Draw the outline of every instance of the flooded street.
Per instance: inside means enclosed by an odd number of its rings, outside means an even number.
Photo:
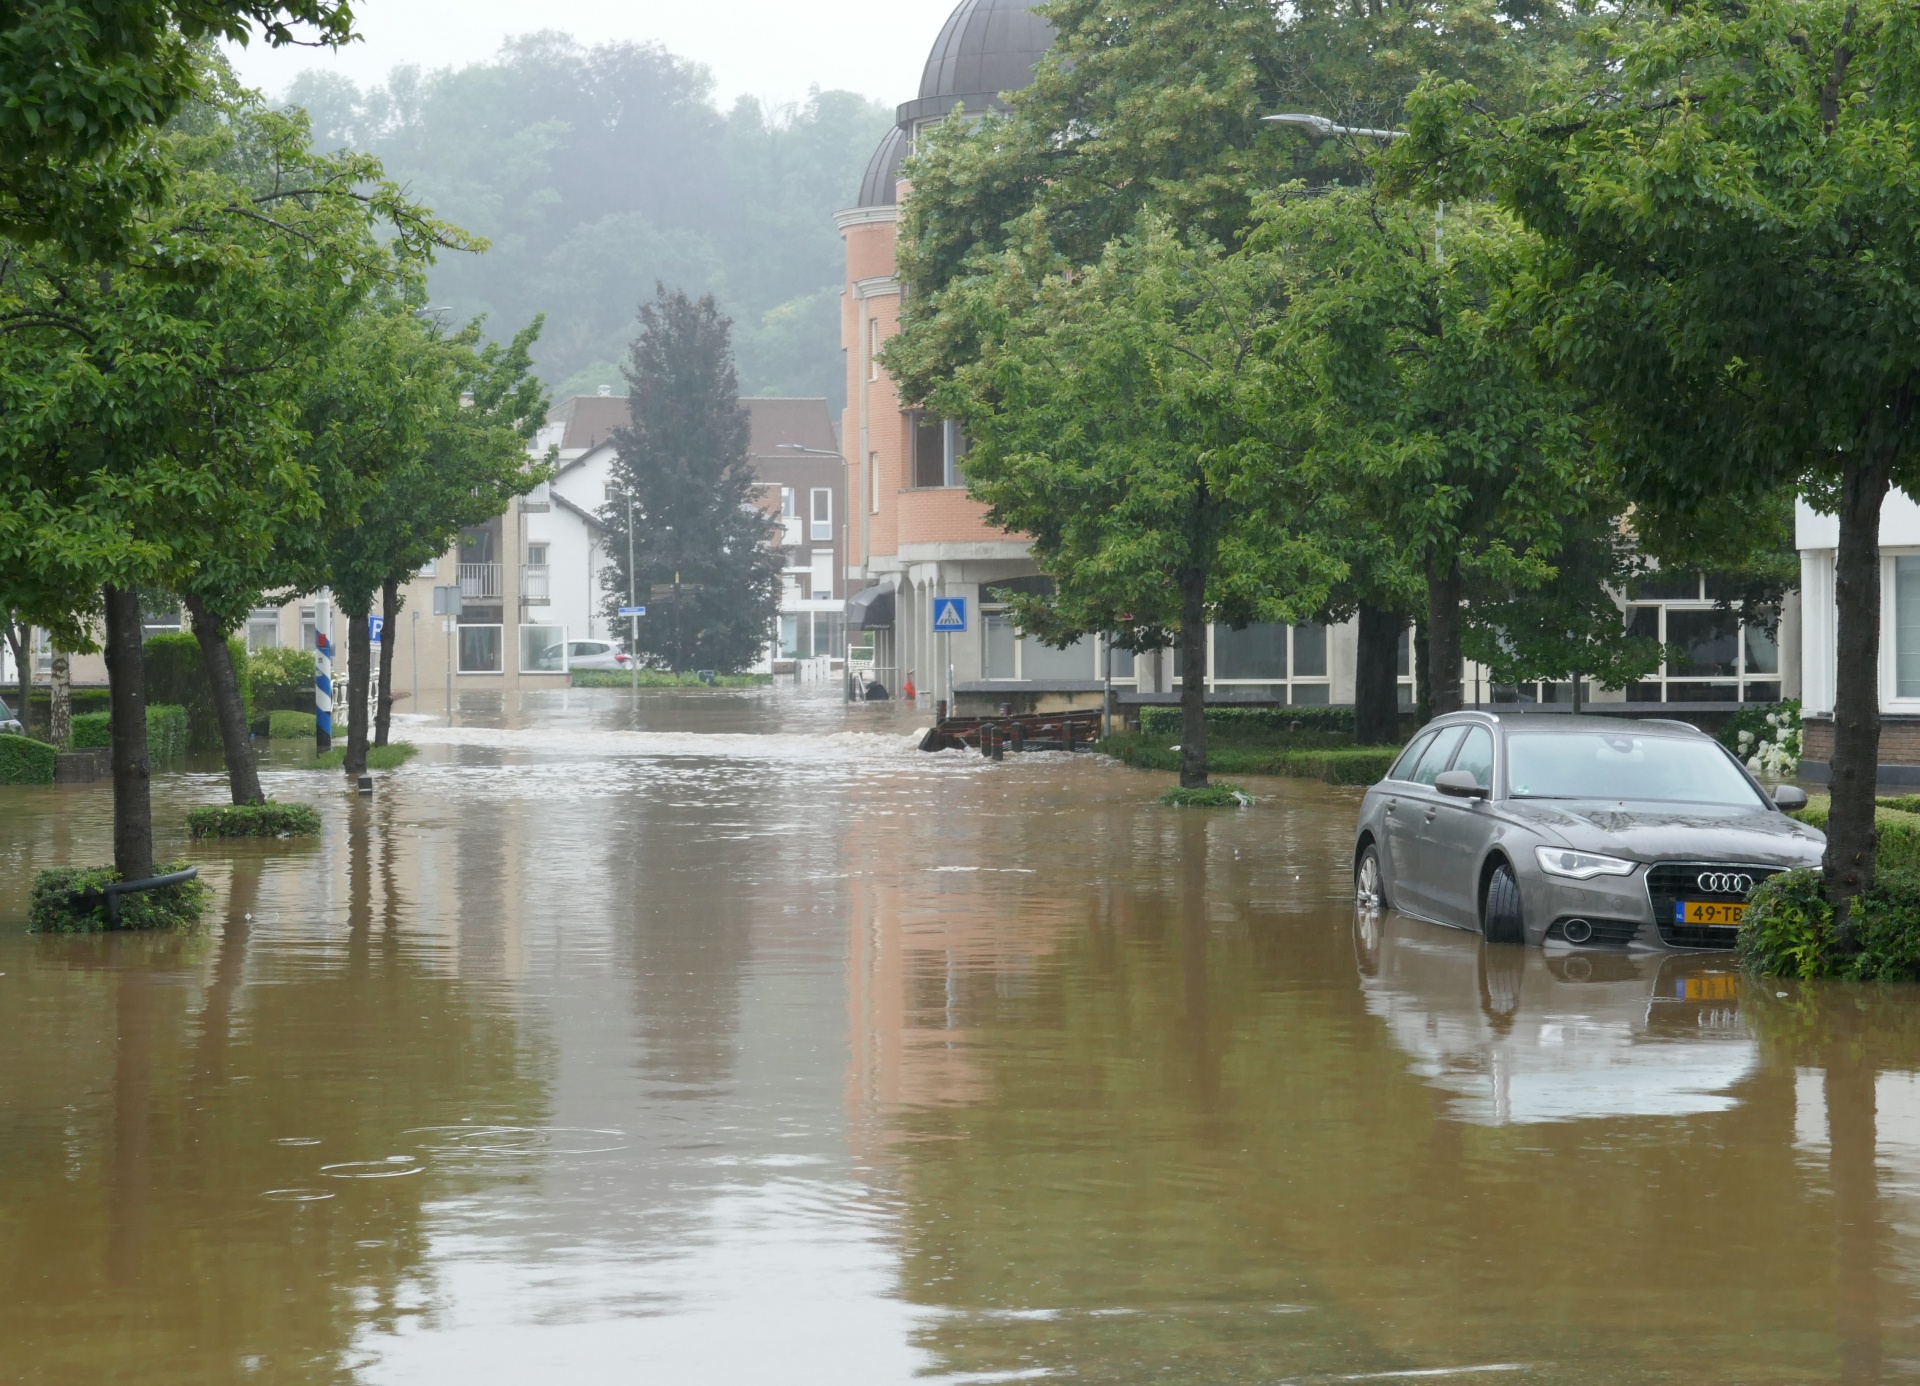
[[[920,755],[906,715],[790,690],[678,695],[575,690],[400,728],[423,752],[364,801],[332,777],[267,759],[268,793],[321,805],[323,839],[195,847],[216,896],[211,926],[193,937],[36,938],[24,932],[32,870],[110,856],[107,786],[0,790],[0,1180],[0,1382],[487,1383],[1300,1382],[1441,1377],[1539,1383],[1872,1382],[1920,1373],[1920,997],[1908,988],[1756,984],[1715,956],[1545,955],[1387,915],[1355,919],[1347,858],[1360,791],[1268,780],[1245,812],[1168,811],[1150,803],[1164,781],[1093,757]],[[185,853],[184,809],[223,797],[218,775],[191,772],[155,782],[161,857]]]

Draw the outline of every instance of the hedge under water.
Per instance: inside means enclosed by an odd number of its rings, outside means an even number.
[[[1718,956],[1547,955],[1352,907],[1348,857],[1358,790],[1290,779],[1249,781],[1256,803],[1237,812],[1169,812],[1152,801],[1172,779],[1095,757],[918,754],[909,714],[782,690],[680,695],[578,690],[395,730],[422,750],[366,799],[270,746],[262,770],[269,794],[318,804],[319,838],[186,842],[186,810],[223,797],[210,770],[156,778],[157,858],[191,855],[215,891],[209,926],[184,936],[28,937],[23,882],[42,866],[103,858],[109,830],[106,786],[6,788],[0,808],[0,1004],[11,1051],[0,1071],[4,1376],[10,1379],[416,1383],[1078,1381],[1219,1383],[1453,1376],[1548,1383],[1871,1380],[1920,1355],[1920,991],[1755,981]]]

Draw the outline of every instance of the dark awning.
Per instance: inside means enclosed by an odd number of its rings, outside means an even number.
[[[845,608],[847,630],[870,630],[878,628],[891,628],[894,620],[894,591],[890,586],[879,585],[866,588],[847,600]]]

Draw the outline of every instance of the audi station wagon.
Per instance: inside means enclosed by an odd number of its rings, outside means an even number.
[[[1356,897],[1364,907],[1391,908],[1432,922],[1481,931],[1491,940],[1564,947],[1731,948],[1753,884],[1785,870],[1820,865],[1825,836],[1783,811],[1806,805],[1804,790],[1783,785],[1770,794],[1716,740],[1685,722],[1586,716],[1461,712],[1438,718],[1419,731],[1382,781],[1369,789],[1362,805],[1354,852]]]

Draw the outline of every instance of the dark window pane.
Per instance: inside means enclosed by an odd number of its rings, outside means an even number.
[[[1397,643],[1397,657],[1396,672],[1398,677],[1408,677],[1411,673],[1411,627],[1401,629]]]
[[[1744,700],[1753,703],[1768,703],[1780,701],[1780,687],[1779,683],[1763,682],[1749,682],[1744,685]]]
[[[1738,682],[1669,681],[1666,687],[1666,701],[1670,703],[1683,702],[1737,702],[1739,698],[1739,686]]]
[[[1514,685],[1492,685],[1490,691],[1491,701],[1496,704],[1531,704],[1537,702],[1537,685],[1531,683]]]
[[[1330,700],[1330,692],[1328,684],[1307,684],[1297,683],[1292,686],[1292,704],[1303,706],[1326,706]]]
[[[1416,739],[1396,762],[1394,766],[1389,772],[1389,778],[1399,780],[1409,780],[1425,749],[1432,739],[1433,734],[1429,734]]]
[[[1630,683],[1626,689],[1626,701],[1638,703],[1656,703],[1662,701],[1662,685],[1657,682]]]
[[[1447,766],[1467,729],[1457,726],[1442,729],[1421,759],[1418,768],[1413,775],[1414,782],[1432,785],[1440,772]]]
[[[1287,627],[1279,624],[1254,624],[1238,631],[1224,626],[1214,626],[1214,677],[1219,680],[1263,679],[1282,680],[1287,679],[1286,637]]]
[[[942,420],[917,412],[913,416],[913,452],[912,463],[913,485],[917,487],[939,487],[945,484],[946,467],[945,428]]]
[[[1738,622],[1733,612],[1716,610],[1669,610],[1666,615],[1668,643],[1682,647],[1683,659],[1668,664],[1669,676],[1726,676],[1736,674]]]
[[[1659,608],[1650,606],[1629,607],[1627,615],[1627,631],[1630,636],[1657,641],[1660,639],[1659,622]]]
[[[1327,673],[1326,629],[1323,625],[1309,624],[1294,627],[1294,677],[1325,677]]]
[[[1779,656],[1777,640],[1762,627],[1748,624],[1743,630],[1745,645],[1746,673],[1775,674],[1779,672]]]

